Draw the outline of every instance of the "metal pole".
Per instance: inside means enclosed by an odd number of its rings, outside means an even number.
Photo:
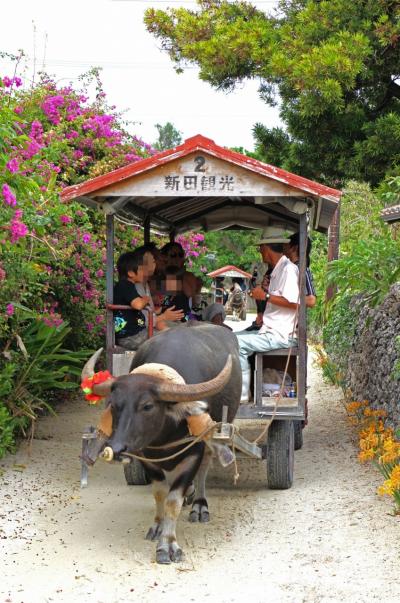
[[[144,243],[146,244],[150,242],[150,216],[146,216],[143,223],[144,233]]]
[[[169,240],[172,244],[173,243],[175,242],[175,238],[176,234],[175,230],[171,230],[169,233]]]
[[[114,270],[114,214],[107,214],[106,217],[106,304],[113,304]],[[107,368],[112,374],[113,368],[114,327],[113,311],[108,309],[107,308],[106,315],[106,360]]]
[[[299,351],[298,360],[297,391],[299,406],[300,404],[304,411],[305,406],[306,384],[307,342],[306,302],[305,299],[306,293],[305,280],[306,282],[305,273],[307,264],[306,261],[307,239],[307,214],[305,213],[300,215],[299,228],[299,271],[300,269],[299,282],[301,283],[300,300],[300,304],[298,318],[298,343]]]

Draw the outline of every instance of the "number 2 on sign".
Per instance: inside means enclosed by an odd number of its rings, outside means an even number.
[[[194,158],[195,167],[194,171],[197,172],[205,172],[205,168],[203,167],[205,164],[205,158],[202,156],[198,156]]]

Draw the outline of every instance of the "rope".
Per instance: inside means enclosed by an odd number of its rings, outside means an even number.
[[[188,450],[201,440],[209,433],[222,425],[222,423],[217,423],[212,425],[206,429],[181,450],[173,454],[166,457],[153,459],[141,456],[126,452],[121,453],[121,455],[130,457],[142,461],[152,463],[158,463],[166,461],[171,460],[179,456]],[[167,448],[172,447],[170,444],[164,447]],[[164,448],[162,447],[155,447],[158,448]],[[175,442],[173,445],[177,445]]]
[[[207,434],[223,425],[221,421],[212,425],[207,428],[200,434],[196,437],[187,437],[172,443],[161,446],[148,446],[147,449],[168,449],[189,441],[188,445],[181,450],[173,454],[166,457],[153,459],[126,452],[121,453],[121,455],[133,458],[142,461],[152,463],[159,463],[174,459],[188,450],[200,441],[204,439]],[[233,475],[234,486],[236,486],[240,475],[238,469],[237,460],[234,443],[232,438],[232,451],[234,459],[233,461],[234,467],[234,477]],[[204,443],[212,448],[212,443],[208,438]],[[236,426],[232,425],[234,431],[238,431]]]

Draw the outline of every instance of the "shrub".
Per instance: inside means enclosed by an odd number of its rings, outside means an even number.
[[[43,410],[52,410],[47,401],[47,395],[56,390],[71,390],[77,388],[77,378],[80,373],[82,362],[87,358],[89,350],[71,352],[63,347],[64,342],[71,329],[65,321],[51,326],[46,324],[24,308],[17,308],[13,317],[12,338],[0,361],[0,423],[2,427],[0,435],[0,454],[13,449],[15,432],[25,433],[27,429]],[[18,320],[19,313],[23,315],[22,319]]]
[[[81,78],[81,89],[58,85],[45,75],[27,91],[18,76],[0,78],[0,343],[1,423],[4,427],[3,446],[10,449],[12,439],[18,431],[26,431],[39,409],[46,407],[48,394],[53,389],[67,389],[73,386],[76,362],[85,355],[76,350],[100,347],[105,331],[104,273],[105,269],[105,221],[102,215],[74,202],[60,203],[60,191],[67,185],[80,182],[151,155],[154,151],[151,146],[128,132],[127,125],[115,108],[108,106],[97,70],[93,69]],[[72,349],[62,365],[59,356],[51,355],[45,363],[40,353],[42,369],[56,376],[51,384],[46,376],[42,385],[36,371],[38,361],[30,367],[21,347],[15,343],[25,340],[41,342],[44,332],[49,339],[44,347],[57,346],[62,335],[62,346]],[[117,222],[115,238],[116,253],[143,243],[141,229]],[[189,257],[195,259],[203,253],[202,234],[180,238]],[[20,405],[15,398],[15,385],[21,378],[21,366],[25,369],[33,388],[17,385],[24,388]],[[95,83],[97,96],[91,102],[87,91]]]

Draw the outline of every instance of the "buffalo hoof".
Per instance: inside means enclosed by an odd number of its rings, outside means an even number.
[[[181,548],[177,547],[172,550],[170,548],[170,557],[172,562],[178,562],[182,561],[183,557],[183,552]]]
[[[206,523],[210,521],[210,515],[207,508],[200,511],[200,512],[196,510],[192,510],[189,515],[189,521],[193,523],[197,523],[198,522],[202,523]]]
[[[189,515],[189,521],[193,523],[199,522],[202,523],[206,523],[210,521],[210,515],[208,509],[207,501],[204,499],[197,499],[193,504],[192,510]]]
[[[169,551],[163,549],[161,550],[157,550],[156,553],[156,562],[159,564],[170,564],[171,562]]]
[[[145,537],[146,541],[147,540],[153,541],[159,539],[159,538],[161,534],[162,530],[161,524],[156,524],[152,526],[151,526],[148,531]]]
[[[189,521],[193,523],[199,522],[199,515],[197,511],[192,510],[189,515]]]
[[[172,543],[167,549],[163,548],[157,549],[156,554],[156,562],[160,564],[169,564],[172,562],[178,562],[182,561],[183,557],[183,550],[179,547],[177,543]]]

